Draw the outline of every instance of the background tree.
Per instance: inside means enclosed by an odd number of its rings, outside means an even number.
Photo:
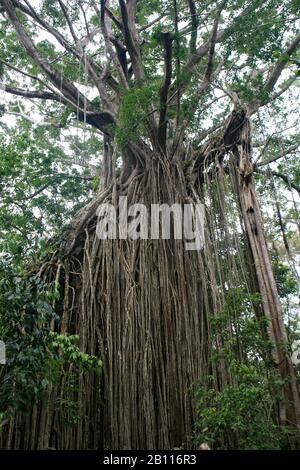
[[[61,320],[54,328],[80,334],[82,349],[92,355],[102,355],[104,366],[104,394],[100,399],[97,379],[79,377],[77,394],[81,404],[81,419],[67,431],[57,421],[50,399],[45,411],[31,414],[35,432],[47,436],[49,447],[88,448],[99,446],[96,430],[101,427],[102,444],[114,448],[169,448],[189,444],[195,415],[195,403],[188,391],[196,379],[212,374],[214,390],[222,390],[234,381],[227,359],[221,353],[216,363],[210,360],[215,347],[222,351],[224,339],[221,332],[213,336],[210,317],[223,310],[230,287],[260,294],[261,303],[251,302],[256,319],[267,318],[260,334],[269,340],[271,347],[262,356],[279,373],[282,394],[278,399],[280,424],[300,427],[299,396],[296,373],[290,359],[289,342],[271,260],[267,246],[260,207],[254,184],[254,174],[280,179],[295,196],[298,190],[297,175],[285,174],[288,164],[278,169],[275,163],[297,151],[299,139],[285,129],[277,135],[270,111],[286,113],[284,97],[293,86],[295,98],[298,63],[297,1],[229,1],[217,2],[171,1],[161,2],[123,1],[37,2],[1,0],[3,49],[1,53],[2,87],[8,94],[41,102],[37,107],[64,127],[73,116],[83,127],[90,126],[103,135],[102,183],[98,196],[79,212],[66,232],[63,244],[46,256],[38,274],[48,281],[58,280],[64,299],[58,308]],[[200,253],[186,251],[183,240],[110,240],[102,242],[95,236],[96,210],[101,201],[118,204],[118,195],[126,195],[131,203],[204,203],[206,208],[206,246]],[[295,128],[293,112],[289,110],[287,127]],[[240,360],[248,356],[240,344]],[[10,435],[18,432],[10,421]],[[274,200],[279,220],[280,208]],[[30,446],[38,446],[33,436]]]

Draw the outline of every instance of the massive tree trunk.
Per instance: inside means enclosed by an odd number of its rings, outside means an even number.
[[[27,417],[18,416],[10,421],[8,438],[5,442],[6,448],[27,448],[88,449],[99,448],[122,449],[171,449],[175,447],[190,448],[196,404],[191,389],[194,383],[209,373],[214,377],[214,387],[222,389],[230,380],[224,359],[215,364],[210,361],[213,349],[209,316],[220,311],[223,305],[225,280],[221,279],[218,269],[218,252],[214,240],[214,220],[207,220],[204,249],[197,251],[186,251],[185,240],[131,240],[127,239],[101,240],[97,235],[97,210],[100,203],[111,203],[119,210],[119,196],[128,196],[128,205],[141,202],[149,209],[152,204],[196,204],[205,199],[202,194],[210,166],[219,166],[219,176],[224,154],[233,152],[236,159],[236,189],[254,263],[257,283],[262,298],[264,314],[270,319],[268,335],[273,345],[273,361],[282,378],[287,381],[281,406],[281,422],[299,426],[299,400],[295,374],[286,349],[287,341],[278,294],[264,235],[261,215],[252,180],[250,124],[243,111],[242,118],[233,133],[231,124],[197,155],[187,155],[187,149],[182,145],[173,159],[162,153],[151,153],[133,143],[123,153],[123,168],[118,178],[115,173],[116,150],[111,139],[105,139],[107,163],[104,188],[95,200],[79,214],[66,238],[65,246],[41,267],[40,275],[50,280],[58,277],[65,300],[60,307],[62,332],[77,333],[81,339],[80,347],[87,353],[100,356],[104,364],[103,375],[99,378],[92,373],[79,375],[78,390],[68,391],[67,398],[79,402],[78,421],[72,422],[69,411],[62,413],[57,404],[58,399],[65,398],[68,387],[67,377],[42,400],[35,404]],[[236,121],[236,114],[232,115],[231,121]]]
[[[209,246],[201,251],[186,251],[185,240],[99,240],[96,231],[96,209],[100,203],[110,203],[118,207],[118,196],[128,196],[128,204],[143,203],[150,209],[150,204],[198,204],[199,198],[186,180],[181,164],[171,162],[159,155],[148,155],[146,167],[140,172],[138,166],[144,158],[142,154],[137,158],[135,171],[129,177],[123,173],[117,180],[114,175],[95,203],[81,213],[68,239],[64,254],[56,254],[50,262],[45,264],[40,273],[45,278],[54,279],[53,264],[60,264],[60,282],[64,297],[61,331],[80,334],[81,349],[91,354],[101,356],[105,369],[99,383],[92,374],[79,377],[79,391],[75,395],[80,401],[80,422],[69,426],[61,422],[60,412],[52,411],[56,398],[63,395],[64,383],[46,400],[35,406],[31,415],[25,418],[22,439],[17,438],[18,428],[11,432],[13,436],[7,444],[9,448],[39,448],[78,449],[95,448],[128,449],[167,449],[190,446],[195,414],[195,401],[190,389],[196,380],[209,372],[210,340],[208,315],[220,307]],[[32,438],[28,442],[29,429]],[[18,424],[11,422],[13,428]]]
[[[210,339],[208,313],[218,310],[216,288],[210,250],[205,248],[201,251],[186,251],[185,240],[100,240],[95,233],[95,220],[93,215],[85,229],[85,238],[81,253],[81,285],[76,297],[77,312],[68,305],[68,331],[72,326],[76,312],[76,330],[82,338],[83,349],[100,355],[104,362],[103,391],[101,417],[103,428],[103,446],[115,449],[168,449],[181,446],[190,446],[195,409],[195,403],[190,388],[196,380],[209,372]],[[142,202],[149,210],[151,204],[198,203],[199,199],[187,182],[181,165],[156,155],[148,155],[146,166],[142,172],[135,170],[136,174],[125,178],[123,173],[118,181],[113,179],[111,191],[102,201],[118,205],[118,197],[127,195],[129,205]],[[73,240],[71,253],[78,249],[77,242]],[[136,162],[144,160],[142,156]]]
[[[81,330],[85,329],[83,321],[92,322],[89,335],[98,333],[96,340],[99,345],[99,353],[104,361],[104,402],[103,406],[104,446],[122,449],[139,449],[171,448],[185,443],[190,434],[194,408],[187,389],[207,366],[206,348],[208,299],[203,299],[203,277],[195,274],[205,270],[203,256],[186,254],[183,241],[139,240],[112,240],[100,241],[92,231],[86,238],[82,269],[84,290],[80,293],[81,300],[80,304]],[[188,196],[177,174],[178,169],[167,164],[165,169],[151,156],[151,166],[130,184],[127,191],[117,187],[112,193],[112,197],[128,194],[129,204],[139,202],[149,207],[151,203],[160,202],[171,203],[185,200]],[[87,347],[90,341],[86,334],[87,342],[82,347]]]

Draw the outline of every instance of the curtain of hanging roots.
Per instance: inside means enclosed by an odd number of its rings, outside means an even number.
[[[14,415],[0,437],[2,447],[16,449],[54,448],[59,449],[165,449],[182,446],[190,449],[195,409],[195,401],[191,392],[192,384],[209,372],[214,378],[214,387],[220,389],[231,380],[224,359],[213,365],[210,360],[212,350],[222,346],[222,336],[212,346],[209,316],[221,310],[227,288],[239,286],[249,289],[247,260],[241,244],[242,232],[232,190],[231,174],[225,174],[220,165],[204,169],[204,183],[198,192],[206,210],[206,243],[202,251],[186,251],[184,240],[100,240],[96,235],[96,216],[90,216],[74,240],[71,252],[67,256],[57,253],[39,271],[45,279],[52,280],[58,277],[64,294],[64,304],[58,308],[62,318],[59,331],[79,334],[80,348],[85,352],[101,357],[104,366],[101,378],[92,373],[79,373],[77,389],[70,387],[68,370],[63,379],[35,404],[26,416]],[[148,206],[152,203],[199,203],[193,187],[186,182],[181,166],[152,159],[151,168],[135,176],[127,187],[115,184],[111,191],[105,190],[97,202],[113,202],[121,195],[128,195],[128,205],[138,202]],[[77,401],[79,419],[72,422],[71,411],[61,407],[65,400]]]

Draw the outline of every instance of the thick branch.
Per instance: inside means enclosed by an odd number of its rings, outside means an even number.
[[[172,41],[171,36],[169,31],[161,33],[164,49],[165,71],[164,82],[161,88],[160,93],[160,114],[159,121],[158,138],[158,142],[162,150],[165,152],[166,148],[167,122],[166,118],[167,110],[168,93],[171,82],[172,72]]]
[[[66,50],[70,52],[82,62],[84,62],[87,67],[88,72],[97,87],[99,92],[107,107],[108,107],[109,103],[105,89],[95,72],[96,70],[100,73],[102,71],[93,61],[87,54],[83,54],[83,44],[81,40],[77,40],[75,46],[71,45],[60,32],[38,15],[32,7],[28,8],[17,0],[11,0],[10,3],[27,15],[31,17],[35,22],[41,26],[53,36]],[[115,90],[117,89],[117,85],[111,76],[105,77],[108,84]]]
[[[6,92],[20,96],[23,96],[27,98],[31,98],[50,99],[54,101],[58,101],[67,105],[70,104],[73,108],[73,102],[64,97],[61,92],[59,92],[54,89],[46,82],[37,76],[28,73],[1,59],[0,58],[0,63],[1,63],[15,71],[40,83],[50,90],[50,93],[45,91],[30,90],[26,90],[20,89],[16,87],[12,87],[6,84],[0,82],[0,90],[1,88]]]
[[[175,82],[172,86],[172,90],[174,90],[174,100],[177,95],[177,88],[181,96],[187,87],[194,72],[196,66],[201,60],[210,51],[211,41],[207,41],[198,47],[194,54],[190,54],[182,70],[182,80],[177,87]],[[252,8],[251,5],[243,10],[233,21],[227,28],[218,31],[215,36],[214,41],[215,44],[219,43],[223,41],[225,37],[230,36],[234,31],[236,22],[239,21],[247,14],[248,10]],[[222,9],[224,7],[221,5]]]
[[[295,190],[300,194],[300,186],[299,186],[291,181],[289,177],[279,172],[275,171],[267,171],[256,169],[254,169],[254,172],[265,176],[269,176],[269,174],[270,174],[281,179],[286,183],[289,188],[293,188]]]
[[[288,62],[288,58],[295,52],[300,41],[300,32],[298,34],[282,54],[280,58],[273,69],[262,90],[264,98],[260,99],[255,99],[250,102],[247,106],[249,116],[257,111],[259,107],[266,105],[274,100],[280,96],[291,86],[295,79],[292,77],[279,92],[274,95],[269,96],[269,94],[273,89],[281,75]]]
[[[90,32],[88,22],[86,15],[86,11],[84,10],[81,0],[79,2],[79,6],[84,18],[84,21],[85,25],[88,38],[90,38]]]
[[[76,35],[73,27],[72,22],[69,17],[67,10],[62,0],[58,0],[59,3],[62,11],[66,20],[70,31],[73,38],[76,44],[78,41],[77,35]]]
[[[29,8],[17,0],[11,0],[9,3],[11,4],[11,8],[13,8],[12,5],[20,10],[24,13],[29,16],[47,31],[54,36],[59,43],[67,50],[73,53],[76,51],[74,49],[61,33],[45,20],[38,15],[32,7]],[[7,13],[7,8],[5,5],[5,0],[3,0],[4,8]]]
[[[295,73],[295,75],[288,79],[283,87],[276,93],[269,97],[268,103],[270,103],[274,101],[285,93],[297,79],[297,75]]]
[[[272,158],[267,161],[264,161],[256,164],[256,166],[257,168],[268,165],[282,158],[296,150],[297,150],[300,144],[295,144],[289,147],[281,153]]]
[[[22,70],[16,67],[10,63],[0,58],[0,63],[21,74],[33,80],[37,81],[43,85],[50,90],[53,94],[58,96],[58,98],[62,98],[62,95],[58,93],[46,82],[37,76],[33,75]]]
[[[7,85],[2,83],[0,83],[0,88],[9,93],[17,96],[21,96],[27,98],[38,98],[40,99],[51,100],[59,102],[61,100],[60,99],[59,95],[46,91],[30,90],[25,90]],[[63,102],[63,97],[62,100]]]
[[[106,15],[108,15],[106,5],[106,0],[101,0],[100,4],[101,8],[100,14],[101,28],[108,56],[110,57],[114,64],[118,73],[119,78],[120,82],[124,88],[128,88],[127,79],[127,67],[126,48],[122,46],[116,38],[112,34],[111,27],[111,23],[110,19],[106,20]],[[115,54],[111,43],[114,44],[117,52]]]
[[[198,24],[198,20],[196,8],[194,0],[188,0],[188,2],[191,18],[192,29],[191,33],[190,46],[190,53],[193,54],[196,52],[197,32]]]
[[[106,5],[105,7],[105,11],[109,17],[115,24],[118,28],[118,29],[122,31],[123,30],[122,25],[122,24],[109,8]]]
[[[300,31],[283,53],[281,59],[279,59],[274,68],[264,87],[264,90],[268,92],[272,90],[273,89],[281,74],[283,70],[286,66],[288,61],[287,59],[296,51],[297,47],[300,42]]]
[[[173,6],[174,24],[175,38],[175,42],[176,70],[175,68],[176,74],[175,72],[176,80],[176,89],[175,96],[176,98],[177,110],[176,127],[178,128],[180,117],[180,104],[181,106],[180,99],[181,97],[179,84],[180,80],[181,65],[180,62],[180,55],[179,34],[179,30],[178,25],[179,21],[178,14],[178,9],[177,0],[173,0]]]
[[[140,54],[139,47],[135,40],[135,30],[134,17],[128,14],[127,6],[124,0],[119,0],[120,10],[121,12],[123,29],[126,46],[131,59],[133,71],[135,76],[138,80],[144,80],[144,72],[141,60]],[[131,4],[130,11],[132,14],[133,6],[130,2],[128,9]]]
[[[96,128],[107,134],[111,133],[111,126],[115,123],[110,113],[104,112],[100,112],[90,111],[86,112],[81,107],[76,110],[78,119],[83,122],[87,123]],[[45,91],[31,90],[25,90],[13,87],[8,86],[0,83],[0,88],[9,93],[17,96],[21,96],[25,98],[34,99],[39,99],[50,100],[58,102],[61,102],[65,104],[70,104],[64,98],[50,92]],[[61,127],[60,125],[55,127]],[[45,123],[42,125],[46,125]]]
[[[206,70],[205,75],[205,81],[209,82],[210,80],[213,68],[213,59],[215,50],[215,46],[217,41],[217,37],[219,22],[221,14],[221,13],[227,2],[227,0],[224,0],[220,6],[217,12],[213,27],[208,54],[208,61]]]
[[[153,20],[149,22],[149,23],[145,25],[140,27],[138,30],[139,33],[144,31],[146,30],[155,24],[167,15],[166,14],[165,12],[163,13]]]
[[[50,67],[46,60],[40,55],[35,46],[18,19],[11,0],[3,0],[3,5],[21,43],[25,48],[27,53],[36,63],[55,86],[59,90],[73,103],[76,108],[77,104],[83,108],[85,105],[85,98],[73,84],[54,69]]]
[[[85,115],[87,114],[86,121],[93,125],[104,132],[107,132],[107,128],[99,127],[99,125],[111,124],[113,120],[112,116],[108,112],[102,113],[96,113],[94,110],[92,105],[82,93],[67,79],[60,73],[53,69],[39,53],[31,39],[28,35],[18,19],[11,0],[2,0],[6,12],[12,24],[21,43],[24,47],[29,55],[60,92],[64,95],[65,99],[72,105],[75,110],[80,109],[79,113],[80,119],[85,119]],[[42,97],[35,94],[33,97]],[[51,99],[49,94],[47,94],[48,98],[46,99]],[[105,122],[108,116],[110,116],[107,122]],[[92,116],[87,115],[92,112]],[[56,99],[57,102],[60,98]]]

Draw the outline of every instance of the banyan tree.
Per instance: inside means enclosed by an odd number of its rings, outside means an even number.
[[[63,395],[66,385],[64,381],[49,389],[47,397],[36,401],[27,414],[15,413],[5,425],[1,446],[14,449],[98,449],[169,449],[190,446],[196,409],[192,388],[194,383],[209,373],[214,388],[221,390],[233,380],[224,356],[211,363],[211,354],[222,347],[222,332],[217,338],[211,334],[211,317],[223,309],[227,289],[238,286],[251,293],[258,293],[261,301],[251,307],[257,319],[267,318],[261,333],[272,344],[268,359],[283,381],[282,398],[278,403],[278,419],[282,426],[290,425],[300,429],[300,405],[296,374],[290,356],[286,327],[264,230],[263,218],[255,186],[256,175],[264,172],[266,167],[254,159],[262,149],[257,142],[259,122],[268,118],[264,112],[284,97],[295,83],[297,75],[297,49],[300,39],[296,26],[298,11],[295,1],[261,0],[196,1],[192,0],[102,0],[52,1],[0,0],[1,40],[11,45],[1,51],[0,59],[3,69],[1,87],[7,94],[14,95],[65,111],[66,119],[62,126],[75,119],[86,128],[94,127],[103,141],[100,186],[93,200],[79,212],[60,240],[40,262],[36,271],[43,280],[58,283],[61,295],[55,306],[60,319],[51,326],[57,332],[79,334],[81,351],[102,358],[103,370],[100,376],[91,372],[79,374],[76,388],[69,392],[79,404],[80,419],[67,426],[61,420],[55,397]],[[129,205],[139,203],[150,209],[152,204],[202,204],[205,212],[205,241],[200,250],[186,250],[185,239],[131,239],[127,237],[102,240],[97,231],[97,212],[100,204],[111,204],[120,212],[119,200],[125,195]],[[279,177],[289,181],[286,175],[274,174]]]

